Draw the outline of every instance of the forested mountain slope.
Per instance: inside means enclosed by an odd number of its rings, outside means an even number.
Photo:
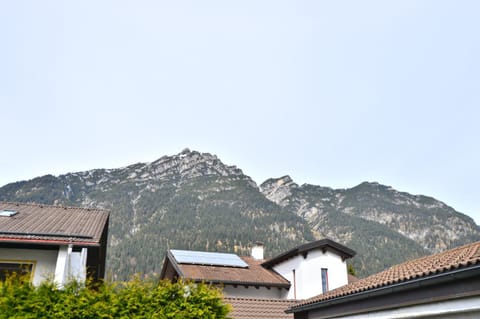
[[[216,156],[187,149],[176,155],[163,157],[153,163],[140,163],[117,169],[99,169],[62,175],[57,177],[49,175],[0,187],[0,200],[106,208],[111,210],[108,268],[114,279],[124,279],[135,273],[154,273],[160,271],[164,253],[167,248],[192,249],[215,251],[232,251],[246,255],[255,241],[264,241],[267,256],[273,256],[300,243],[327,236],[357,250],[354,265],[362,275],[369,274],[406,259],[448,248],[480,238],[479,227],[468,217],[432,198],[409,195],[375,183],[363,183],[351,189],[339,190],[311,185],[297,185],[288,177],[267,180],[259,188],[253,180],[236,167],[223,164]]]
[[[479,240],[480,236],[479,228],[470,217],[457,212],[452,208],[430,197],[413,195],[397,191],[390,187],[375,183],[365,182],[350,189],[336,189],[306,184],[299,186],[288,176],[275,179],[269,179],[260,186],[262,193],[269,199],[306,220],[316,237],[328,237],[343,243],[363,254],[354,260],[355,268],[363,274],[371,272],[371,268],[378,270],[411,258],[434,253],[472,241]]]

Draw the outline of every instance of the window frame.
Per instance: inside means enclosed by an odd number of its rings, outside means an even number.
[[[321,268],[321,275],[322,293],[325,293],[329,291],[328,278],[328,268]]]
[[[37,261],[35,260],[10,259],[0,259],[0,273],[6,270],[5,273],[8,272],[12,273],[16,271],[15,270],[9,271],[9,269],[7,268],[3,269],[2,265],[7,264],[19,265],[18,270],[22,270],[21,269],[22,266],[28,266],[27,271],[23,272],[27,275],[29,272],[30,282],[33,282],[36,265]],[[0,274],[0,280],[4,280],[4,275]]]

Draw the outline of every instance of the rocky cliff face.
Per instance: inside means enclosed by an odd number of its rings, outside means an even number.
[[[277,179],[271,179],[261,184],[261,191],[268,198],[281,206],[289,209],[305,219],[317,230],[322,230],[322,220],[330,211],[339,214],[344,214],[387,226],[390,229],[413,240],[430,253],[435,253],[464,242],[478,238],[479,228],[470,217],[457,212],[452,208],[434,198],[397,191],[390,187],[375,183],[365,182],[353,188],[335,190],[330,188],[304,184],[300,186],[294,183],[288,175]]]
[[[430,197],[413,195],[397,191],[390,187],[375,183],[365,182],[350,189],[335,189],[306,184],[299,186],[288,176],[275,179],[269,179],[260,186],[262,193],[271,200],[307,221],[315,237],[329,237],[344,243],[362,253],[361,257],[356,259],[356,267],[363,273],[369,273],[373,265],[382,265],[386,266],[397,263],[403,260],[441,251],[468,242],[479,240],[479,228],[470,217],[459,213],[445,204]]]
[[[32,201],[41,203],[106,208],[111,210],[108,266],[113,279],[124,279],[135,273],[154,273],[160,270],[164,253],[167,248],[231,251],[247,255],[250,246],[257,241],[265,242],[267,256],[272,256],[303,242],[324,237],[329,237],[355,249],[358,253],[354,260],[354,265],[361,275],[369,274],[404,260],[455,246],[467,242],[480,239],[478,226],[468,217],[432,198],[407,194],[376,183],[363,183],[354,188],[339,190],[313,185],[298,185],[288,176],[267,180],[260,187],[237,167],[225,165],[214,155],[187,150],[176,155],[163,157],[151,163],[140,163],[117,169],[99,169],[62,175],[57,177],[49,175],[22,182],[13,183],[0,188],[0,200],[17,201]]]

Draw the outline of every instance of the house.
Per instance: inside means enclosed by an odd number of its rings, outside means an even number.
[[[92,209],[9,202],[0,202],[0,279],[4,279],[7,274],[13,272],[30,273],[33,284],[37,285],[46,278],[54,279],[57,284],[62,285],[69,279],[85,280],[87,276],[95,280],[104,279],[109,215],[108,211],[97,209]]]
[[[480,318],[480,241],[433,255],[413,260],[393,266],[386,270],[345,286],[311,298],[293,306],[287,311],[293,314],[295,319],[354,318],[358,319],[367,318],[438,318],[442,319],[459,318]]]
[[[263,245],[259,243],[253,247],[251,256],[239,256],[235,254],[178,250],[168,250],[164,262],[161,273],[161,278],[175,281],[180,278],[222,286],[225,296],[233,298],[280,299],[296,300],[308,298],[327,291],[348,284],[348,278],[346,260],[354,256],[354,251],[340,244],[328,239],[324,239],[301,245],[268,260],[263,259]]]

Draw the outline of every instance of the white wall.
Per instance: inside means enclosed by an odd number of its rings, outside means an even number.
[[[86,278],[86,268],[87,252],[88,252],[87,248],[81,248],[83,249],[79,252],[71,252],[70,259],[70,267],[69,272],[71,277],[81,281],[84,281]]]
[[[39,285],[41,281],[48,279],[52,279],[61,286],[68,280],[73,278],[82,281],[86,279],[86,263],[87,249],[83,248],[81,252],[72,252],[68,246],[64,245],[58,249],[52,250],[30,249],[0,248],[0,262],[33,263],[33,273],[32,284]]]
[[[26,261],[26,262],[30,261],[34,263],[33,284],[37,285],[43,280],[48,278],[52,279],[55,274],[56,263],[57,259],[58,251],[56,250],[21,249],[5,248],[0,248],[0,262],[4,261],[19,262]]]
[[[258,289],[252,286],[245,287],[243,286],[237,286],[235,287],[231,285],[225,285],[223,289],[224,294],[228,297],[234,297],[257,298],[263,299],[267,298],[271,298],[278,299],[282,297],[282,294],[285,294],[286,289],[271,288],[269,289],[265,287],[259,287]]]
[[[58,285],[62,286],[66,283],[71,280],[84,281],[86,278],[86,266],[87,248],[83,248],[81,252],[73,252],[71,244],[67,246],[60,246],[58,253],[56,264],[55,273],[55,281]]]
[[[291,287],[286,298],[289,299],[306,299],[317,295],[323,293],[322,286],[321,269],[324,268],[328,269],[328,289],[332,290],[341,286],[348,284],[347,266],[345,261],[342,261],[341,257],[329,251],[323,253],[320,248],[309,252],[305,259],[301,254],[274,266],[273,269],[285,278],[290,281]],[[295,268],[295,271],[296,297],[294,291],[293,271]]]

